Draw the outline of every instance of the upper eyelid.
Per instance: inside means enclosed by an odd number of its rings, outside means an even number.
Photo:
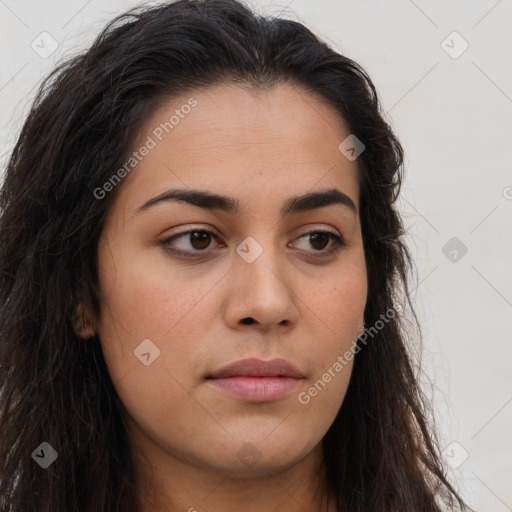
[[[212,228],[208,227],[193,227],[166,237],[161,241],[165,242],[179,237],[183,235],[189,234],[192,232],[206,232],[211,234],[218,238],[222,236],[217,234]],[[296,239],[300,238],[309,234],[320,232],[325,232],[330,233],[343,239],[345,238],[342,234],[337,232],[332,228],[323,227],[321,228],[311,228],[307,231],[299,235],[297,235]]]
[[[316,233],[326,233],[332,235],[334,238],[334,243],[339,246],[340,245],[346,245],[346,241],[345,237],[341,234],[336,232],[331,229],[327,228],[313,228],[297,236],[294,240],[300,239],[308,235]],[[221,238],[214,231],[209,228],[204,228],[200,227],[198,228],[190,228],[186,230],[172,235],[165,238],[161,243],[165,244],[170,242],[176,239],[194,232],[205,232],[210,234],[217,239]],[[182,251],[185,252],[208,252],[208,249],[202,251]],[[322,251],[318,251],[319,255]]]

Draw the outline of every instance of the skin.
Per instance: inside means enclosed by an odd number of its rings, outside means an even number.
[[[336,511],[333,499],[326,488],[321,442],[341,406],[350,379],[352,362],[345,366],[307,405],[300,402],[297,394],[308,390],[352,345],[361,330],[367,295],[367,278],[359,215],[343,205],[336,204],[280,218],[279,209],[289,197],[335,187],[350,197],[359,210],[359,187],[357,163],[344,157],[337,147],[349,134],[338,114],[319,98],[291,84],[282,83],[270,89],[252,90],[231,84],[218,85],[173,98],[161,106],[146,123],[133,148],[139,148],[157,127],[193,96],[198,103],[160,142],[150,151],[119,186],[118,195],[108,213],[98,249],[101,317],[90,321],[88,329],[98,333],[111,378],[127,412],[128,431],[136,466],[142,512],[168,511],[251,512]],[[209,384],[204,377],[227,364],[248,357],[264,359],[283,357],[299,368],[304,377],[290,395],[275,401],[252,403],[225,394]],[[242,210],[237,216],[176,201],[162,202],[138,213],[137,209],[150,199],[174,187],[201,189],[238,199]],[[214,232],[202,243],[185,235],[166,246],[202,254],[198,259],[175,256],[166,250],[165,239],[193,229]],[[336,244],[329,239],[315,243],[305,234],[328,230],[344,237],[346,245],[329,257],[320,256]],[[142,364],[133,351],[147,338],[161,351],[149,366]],[[250,264],[235,250],[250,235],[264,251]],[[248,443],[259,457],[255,464],[243,463],[237,454]]]

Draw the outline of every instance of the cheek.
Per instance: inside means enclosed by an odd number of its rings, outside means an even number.
[[[300,292],[305,307],[304,314],[309,310],[316,319],[318,327],[318,334],[322,336],[322,341],[319,345],[328,349],[343,348],[347,342],[355,339],[361,330],[367,298],[367,278],[364,266],[355,265],[351,268],[345,267],[333,272],[323,282],[314,284],[308,282],[307,287]]]
[[[203,288],[208,289],[207,283],[202,286],[193,286],[189,281],[165,271],[157,266],[149,265],[141,258],[131,258],[129,250],[122,253],[105,251],[100,258],[99,275],[101,286],[101,314],[98,331],[106,361],[113,381],[117,381],[129,372],[137,371],[145,367],[144,362],[154,361],[149,366],[154,374],[155,369],[168,367],[189,368],[193,365],[193,356],[197,357],[200,350],[190,341],[197,338],[194,331],[203,324],[205,319],[199,317],[198,313],[206,314],[203,307],[197,308],[204,294]],[[146,361],[141,361],[140,355],[150,352],[150,356],[145,356]],[[169,358],[171,352],[173,357]]]
[[[353,366],[355,343],[362,327],[367,295],[367,281],[364,266],[356,266],[353,271],[334,273],[331,280],[310,290],[304,305],[304,315],[309,308],[313,328],[310,335],[314,348],[312,355],[312,374],[304,393],[299,399],[300,404],[313,409],[325,419],[328,415],[333,420],[341,404],[349,383]]]
[[[158,432],[153,430],[157,424],[166,426],[164,438],[184,438],[189,435],[186,426],[189,418],[201,415],[200,407],[190,398],[191,369],[200,365],[205,349],[200,343],[202,326],[207,325],[208,303],[201,300],[205,293],[201,286],[191,286],[190,282],[154,265],[148,265],[141,258],[131,258],[128,250],[121,255],[114,252],[115,266],[109,251],[100,261],[99,277],[102,291],[101,317],[98,332],[109,373],[120,399],[137,425],[153,437],[158,437]],[[177,410],[182,421],[175,421]]]

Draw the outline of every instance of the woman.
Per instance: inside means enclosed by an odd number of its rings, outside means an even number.
[[[446,478],[428,406],[420,390],[400,306],[410,303],[406,279],[411,260],[403,241],[403,225],[394,206],[402,180],[403,148],[382,117],[375,87],[362,67],[328,47],[301,24],[287,20],[262,18],[234,0],[185,0],[126,13],[110,23],[88,51],[59,66],[43,84],[10,158],[1,194],[1,321],[0,504],[1,511],[313,511],[435,511],[467,508]]]

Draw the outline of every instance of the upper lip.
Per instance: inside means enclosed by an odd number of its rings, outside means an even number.
[[[206,378],[222,378],[238,376],[267,377],[286,377],[303,378],[302,373],[293,365],[284,359],[278,358],[266,361],[255,358],[250,358],[237,361],[221,368],[210,375]]]

